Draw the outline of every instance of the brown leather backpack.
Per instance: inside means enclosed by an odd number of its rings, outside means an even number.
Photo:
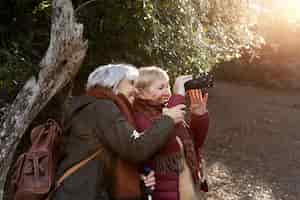
[[[57,163],[59,159],[60,152],[59,151],[59,144],[61,139],[62,133],[61,127],[59,125],[56,121],[52,119],[48,119],[47,122],[34,128],[31,132],[31,142],[32,144],[27,152],[24,153],[19,156],[16,163],[16,170],[14,174],[12,182],[15,190],[14,195],[14,200],[40,200],[45,198],[49,192],[54,182]]]

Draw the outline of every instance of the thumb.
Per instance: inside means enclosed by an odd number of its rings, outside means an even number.
[[[205,93],[203,99],[204,104],[206,105],[208,100],[208,93]]]

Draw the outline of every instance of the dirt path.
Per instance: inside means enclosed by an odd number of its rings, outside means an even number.
[[[205,195],[207,200],[300,200],[300,194],[300,91],[285,91],[257,88],[250,86],[242,86],[235,84],[223,82],[217,82],[216,87],[211,90],[209,100],[209,106],[211,121],[208,139],[205,148],[208,168],[210,187],[210,192]]]

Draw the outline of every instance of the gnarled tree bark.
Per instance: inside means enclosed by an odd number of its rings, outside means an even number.
[[[40,64],[41,70],[37,80],[33,77],[29,80],[18,94],[10,109],[0,130],[0,200],[2,200],[5,182],[8,176],[8,172],[11,165],[15,150],[26,130],[34,119],[56,93],[70,82],[76,75],[81,65],[87,49],[87,42],[83,38],[83,25],[76,23],[73,7],[70,0],[52,0],[52,6],[53,10],[52,17],[51,34],[50,43],[46,53]]]

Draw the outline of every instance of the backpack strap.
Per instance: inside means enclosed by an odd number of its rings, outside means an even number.
[[[78,163],[70,168],[60,177],[56,183],[55,188],[55,190],[62,184],[65,179],[77,171],[85,165],[90,161],[97,157],[103,150],[103,148],[101,148],[99,149],[91,155]]]
[[[88,157],[82,160],[81,161],[70,168],[61,176],[55,184],[54,188],[53,189],[49,194],[45,200],[50,200],[52,195],[61,185],[66,178],[70,176],[84,166],[90,161],[94,159],[100,154],[104,151],[104,147],[100,147],[99,149]]]

